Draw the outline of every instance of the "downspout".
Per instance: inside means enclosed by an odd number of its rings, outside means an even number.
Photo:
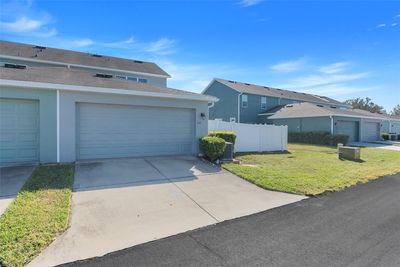
[[[56,127],[56,131],[57,153],[57,163],[60,163],[60,90],[57,90],[56,93]]]
[[[240,92],[238,95],[238,114],[237,112],[238,116],[238,123],[240,123],[240,112],[241,104],[240,106],[241,102],[240,104],[240,98],[243,93],[244,92]]]
[[[331,135],[333,135],[334,129],[334,123],[333,116],[329,116],[330,118],[330,127]]]

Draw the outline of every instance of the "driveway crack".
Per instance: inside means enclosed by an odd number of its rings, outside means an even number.
[[[185,195],[195,204],[207,214],[213,219],[217,222],[215,223],[221,222],[209,212],[197,202],[181,188],[172,180],[161,172],[161,170],[157,168],[154,164],[147,159],[144,159],[145,161],[146,162],[151,166],[161,175],[171,183],[180,191]]]

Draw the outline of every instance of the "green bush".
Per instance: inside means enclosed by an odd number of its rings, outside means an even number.
[[[212,131],[208,133],[208,136],[213,136],[218,137],[223,139],[227,142],[229,142],[233,144],[234,145],[236,141],[236,133],[229,131]]]
[[[384,140],[389,140],[390,138],[389,134],[387,133],[382,133],[382,135],[381,135]]]
[[[339,143],[347,144],[348,140],[348,136],[343,134],[331,135],[330,133],[324,132],[292,132],[288,134],[288,142],[299,143],[311,144],[322,145],[335,146]]]
[[[212,161],[214,161],[223,155],[224,152],[226,147],[225,140],[221,138],[213,136],[205,136],[200,139],[200,147],[201,151],[205,154],[206,157]]]
[[[337,146],[338,143],[347,144],[349,136],[341,134],[333,135],[329,134],[325,136],[323,142],[324,145],[333,146]]]

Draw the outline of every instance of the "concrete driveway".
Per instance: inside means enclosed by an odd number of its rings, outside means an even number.
[[[382,149],[387,150],[395,151],[399,151],[400,153],[400,145],[396,143],[386,142],[353,142],[348,144],[352,146],[362,147],[366,147]]]
[[[142,243],[180,233],[226,220],[251,214],[298,201],[305,197],[264,190],[226,171],[192,157],[149,157],[77,163],[76,168],[72,212],[70,228],[56,240],[33,261],[29,266],[48,266],[101,255]]]
[[[3,214],[6,209],[16,196],[21,188],[32,173],[36,166],[22,166],[20,167],[4,167],[0,168],[0,215]]]

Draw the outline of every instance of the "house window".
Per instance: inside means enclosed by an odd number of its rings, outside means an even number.
[[[248,96],[246,95],[242,95],[242,106],[243,108],[247,108],[248,106]]]
[[[138,80],[138,78],[137,77],[127,76],[127,80],[133,81],[137,82]]]
[[[149,80],[142,78],[140,78],[138,79],[139,83],[147,83],[148,81]]]
[[[263,109],[263,110],[267,108],[267,97],[263,96],[261,98],[261,109]]]
[[[234,117],[230,117],[230,122],[236,122],[236,118]]]

